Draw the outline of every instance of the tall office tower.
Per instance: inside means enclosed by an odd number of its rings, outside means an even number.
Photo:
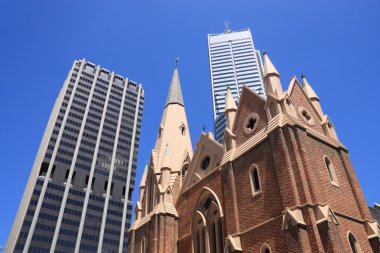
[[[131,197],[135,182],[135,175],[144,97],[144,92],[141,85],[84,60],[74,62],[62,89],[57,99],[48,123],[5,249],[5,253],[22,252],[55,253],[64,252],[127,252],[127,234],[130,223],[132,206]]]
[[[225,125],[224,109],[227,90],[229,87],[236,102],[239,100],[240,94],[244,85],[246,85],[252,90],[263,96],[265,95],[263,81],[262,64],[259,51],[255,49],[252,38],[251,33],[249,29],[245,29],[237,31],[231,31],[227,24],[224,33],[218,34],[208,34],[208,40],[209,58],[212,88],[213,110],[215,137],[217,141],[221,142],[224,133]]]

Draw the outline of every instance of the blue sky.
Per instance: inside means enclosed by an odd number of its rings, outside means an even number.
[[[146,96],[141,137],[137,182],[139,182],[144,163],[148,160],[155,139],[171,78],[175,57],[180,56],[180,76],[193,144],[198,138],[203,126],[212,131],[212,107],[207,45],[207,34],[222,32],[224,21],[228,19],[231,29],[251,28],[256,49],[266,49],[281,76],[284,89],[288,86],[290,78],[304,72],[320,98],[324,112],[330,116],[341,140],[350,149],[350,155],[369,206],[380,201],[379,181],[380,175],[378,145],[380,138],[378,133],[380,120],[378,100],[380,92],[379,76],[380,70],[380,1],[255,1],[168,1],[24,1],[0,1],[0,119],[0,157],[1,161],[0,188],[0,245],[4,245],[11,227],[54,102],[73,61],[84,58],[143,84]],[[133,200],[137,199],[137,189]]]

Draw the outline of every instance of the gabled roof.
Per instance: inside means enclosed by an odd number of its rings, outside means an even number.
[[[173,74],[171,83],[165,107],[169,105],[170,104],[179,104],[183,106],[184,106],[184,104],[181,87],[179,77],[178,70],[179,69],[175,68]]]
[[[212,133],[205,134],[207,133],[202,132],[200,137],[196,145],[196,149],[193,157],[191,160],[188,171],[185,178],[182,186],[181,191],[182,192],[186,191],[194,182],[200,180],[220,165],[223,154],[223,147],[220,143],[213,139]],[[211,159],[209,166],[210,167],[203,172],[200,168],[201,159],[203,159],[208,155]]]
[[[316,114],[319,119],[322,120],[322,118],[321,116],[313,104],[305,90],[304,90],[302,86],[297,79],[296,76],[293,76],[291,80],[287,91],[286,91],[288,95],[292,98],[293,98],[294,87],[299,86],[299,88],[304,95],[308,104],[310,105],[313,110]],[[296,104],[298,105],[296,106],[302,106],[300,105]]]

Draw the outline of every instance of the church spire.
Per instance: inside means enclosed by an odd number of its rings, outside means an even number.
[[[176,61],[176,65],[173,74],[169,91],[165,107],[169,105],[170,104],[178,104],[184,106],[183,98],[182,93],[179,77],[177,63],[179,61]]]
[[[158,174],[162,168],[170,169],[172,171],[179,171],[183,162],[183,158],[186,153],[192,158],[192,148],[189,129],[182,94],[177,65],[174,70],[166,103],[159,128],[155,146],[152,157],[154,157],[155,163],[155,169]],[[170,149],[170,160],[168,154]]]
[[[282,87],[280,80],[280,76],[278,72],[272,63],[268,56],[266,52],[263,53],[264,57],[264,81],[267,94],[269,94],[275,97],[279,98],[281,97],[283,92]]]

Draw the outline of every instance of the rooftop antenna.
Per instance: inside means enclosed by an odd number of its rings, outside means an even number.
[[[229,29],[229,25],[228,21],[226,21],[224,22],[225,30],[224,28],[224,33],[229,33],[232,31]]]
[[[175,62],[175,66],[176,70],[178,67],[178,63],[180,58],[178,57],[176,57]]]
[[[202,129],[204,133],[206,131],[206,127],[204,123],[203,125],[203,129]]]

